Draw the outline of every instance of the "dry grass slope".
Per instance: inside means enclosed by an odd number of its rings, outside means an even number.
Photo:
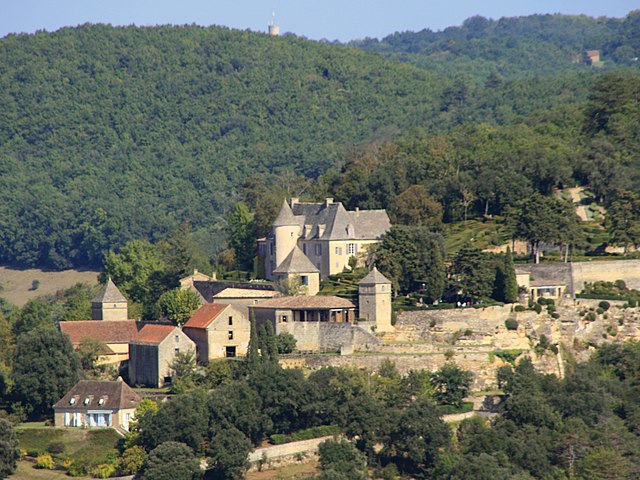
[[[57,272],[34,269],[17,270],[6,267],[0,267],[0,284],[3,288],[0,292],[0,296],[6,299],[13,304],[18,306],[22,306],[30,300],[39,296],[50,294],[55,294],[57,291],[66,289],[80,282],[92,285],[97,284],[97,277],[100,272],[85,270],[86,271],[70,270]],[[33,291],[32,287],[34,280],[40,281],[38,288]]]

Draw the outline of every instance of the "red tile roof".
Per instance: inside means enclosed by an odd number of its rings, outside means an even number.
[[[206,304],[201,306],[184,325],[184,327],[191,328],[196,328],[205,329],[230,305],[226,304],[214,303],[212,304]]]
[[[144,343],[159,344],[169,336],[174,330],[179,328],[174,325],[160,324],[149,324],[145,324],[138,333],[131,341],[135,343]]]
[[[143,324],[133,320],[121,321],[109,321],[87,320],[85,321],[61,321],[59,325],[61,331],[69,336],[72,343],[78,344],[84,339],[91,339],[98,340],[104,343],[129,343],[138,333]]]

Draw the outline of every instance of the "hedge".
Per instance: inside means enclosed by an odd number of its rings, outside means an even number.
[[[270,444],[277,445],[291,442],[316,438],[332,435],[337,435],[341,433],[340,428],[336,425],[324,425],[310,428],[289,434],[274,434],[270,436]]]

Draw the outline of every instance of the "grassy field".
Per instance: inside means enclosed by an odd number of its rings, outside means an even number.
[[[73,460],[74,465],[83,466],[88,470],[102,463],[106,463],[117,454],[116,445],[121,437],[113,429],[68,429],[48,427],[42,428],[35,428],[32,424],[25,427],[20,426],[16,428],[18,436],[20,449],[26,451],[28,455],[33,456],[48,452],[53,444],[62,453],[52,456],[62,458],[69,458]]]
[[[18,468],[15,474],[7,477],[12,480],[62,480],[72,478],[62,471],[38,469],[34,468],[33,463],[26,461],[19,461]],[[91,477],[72,477],[81,480],[87,480]]]
[[[11,303],[21,307],[30,300],[39,296],[50,294],[55,294],[57,291],[66,289],[80,282],[93,285],[97,284],[97,277],[100,272],[85,270],[87,271],[69,270],[58,272],[45,271],[37,269],[30,269],[20,270],[4,267],[0,267],[0,285],[2,288],[0,295]],[[34,290],[32,288],[34,280],[40,281],[38,288]]]
[[[270,479],[277,480],[284,480],[305,479],[317,475],[319,472],[317,461],[313,460],[308,462],[291,465],[277,469],[258,472],[251,472],[246,475],[246,480],[266,480]]]

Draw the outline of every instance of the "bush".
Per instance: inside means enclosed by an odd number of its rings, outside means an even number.
[[[517,330],[519,324],[518,324],[517,320],[512,318],[508,318],[505,322],[505,327],[506,325],[507,330],[513,331]]]
[[[629,298],[628,305],[629,303],[629,307],[633,308],[636,307],[637,304],[636,299],[633,298]]]
[[[45,469],[49,469],[49,470],[53,469],[54,465],[54,461],[51,455],[49,454],[40,454],[36,459],[36,460],[35,464],[36,468]]]
[[[48,446],[47,451],[50,453],[55,455],[57,454],[61,454],[65,452],[65,447],[64,443],[60,442],[53,442]]]
[[[115,466],[112,464],[101,464],[91,470],[91,475],[96,478],[105,479],[115,474],[116,470]]]
[[[600,301],[598,305],[603,311],[607,311],[610,307],[611,306],[609,302],[602,300],[604,301]]]
[[[291,334],[287,332],[283,332],[276,336],[276,342],[279,355],[280,354],[289,354],[293,352],[296,348],[297,342],[296,338]]]
[[[622,280],[616,280],[614,283],[615,288],[622,291],[626,290],[626,283]]]
[[[557,313],[555,312],[551,314],[552,318],[557,319],[561,318],[559,317],[561,316]]]
[[[596,314],[598,315],[602,315],[604,312],[605,311],[601,308],[599,306],[596,310]]]
[[[542,308],[541,304],[537,303],[536,303],[533,308],[536,313],[539,314],[541,313],[542,309]]]
[[[539,297],[537,300],[537,303],[540,305],[547,305],[547,299],[543,297]]]
[[[588,314],[583,318],[588,321],[595,321],[597,317],[596,316],[595,312],[590,311],[590,312],[586,313]]]
[[[522,305],[516,305],[514,309],[516,313],[517,312],[522,312],[526,311],[526,308]]]

